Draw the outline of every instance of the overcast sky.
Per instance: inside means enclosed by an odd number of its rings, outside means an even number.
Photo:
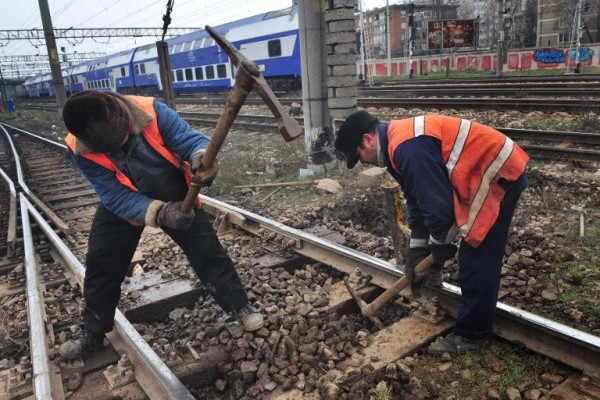
[[[162,28],[163,22],[162,17],[166,12],[167,0],[48,0],[52,21],[54,28],[108,28],[141,27]],[[246,17],[291,6],[293,0],[174,0],[170,27],[196,27],[201,28],[208,24],[214,26]],[[9,7],[3,7],[0,13],[0,30],[42,29],[38,0],[12,0]],[[142,38],[111,38],[87,39],[78,43],[61,39],[56,40],[58,49],[65,47],[67,53],[101,52],[110,54],[133,47],[156,42],[157,38],[146,37]],[[16,55],[47,54],[45,43],[35,43],[25,40],[15,40],[8,42],[0,42],[0,56]],[[365,9],[385,6],[387,0],[362,0]],[[397,0],[389,0],[391,4]]]

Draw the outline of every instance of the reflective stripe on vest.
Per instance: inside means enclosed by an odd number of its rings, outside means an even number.
[[[165,146],[164,141],[158,129],[156,112],[154,108],[154,98],[150,97],[134,96],[124,96],[129,100],[133,102],[146,112],[152,116],[152,121],[146,126],[142,132],[144,137],[153,149],[157,152],[173,165],[184,173],[186,182],[189,188],[192,176],[188,161],[181,162],[177,156],[175,155]],[[119,182],[133,191],[137,191],[137,189],[131,181],[114,163],[105,153],[86,152],[81,154],[81,156],[97,164],[114,172]],[[76,137],[69,132],[65,140],[69,148],[74,151]],[[200,199],[196,198],[196,205],[200,208]]]
[[[393,158],[395,150],[405,141],[421,135],[433,136],[441,141],[443,158],[453,190],[454,211],[456,223],[466,241],[476,247],[481,243],[496,220],[499,212],[500,202],[504,195],[504,190],[498,185],[498,180],[502,178],[514,182],[524,171],[529,158],[525,152],[509,138],[494,129],[476,122],[453,117],[434,115],[427,115],[390,122],[388,129],[388,152],[393,168],[398,171]]]

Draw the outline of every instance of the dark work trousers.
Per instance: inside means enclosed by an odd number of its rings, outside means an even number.
[[[139,226],[134,226],[113,214],[101,205],[96,212],[89,236],[84,285],[84,297],[87,303],[83,318],[85,329],[95,333],[104,333],[112,330],[115,311],[120,298],[120,287],[125,277],[144,228]],[[183,250],[199,279],[211,293],[219,305],[227,312],[238,310],[248,303],[248,297],[230,258],[222,246],[204,211],[195,209],[195,219],[190,229],[186,231],[178,231],[166,228],[162,228]]]
[[[493,323],[500,283],[505,248],[508,238],[509,229],[517,202],[522,192],[526,187],[528,182],[526,171],[515,182],[499,181],[505,191],[505,195],[500,204],[499,216],[483,241],[478,247],[473,247],[463,240],[460,245],[458,256],[458,263],[459,267],[458,280],[462,293],[462,298],[454,329],[454,334],[471,339],[483,339],[493,335]]]

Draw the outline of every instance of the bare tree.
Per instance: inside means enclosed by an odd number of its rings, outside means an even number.
[[[582,3],[581,19],[584,35],[581,41],[592,43],[600,41],[600,33],[598,32],[600,25],[600,0],[584,0]],[[560,9],[560,26],[562,27],[561,31],[568,37],[572,31],[578,0],[554,0],[558,11]],[[591,33],[595,30],[595,34]]]

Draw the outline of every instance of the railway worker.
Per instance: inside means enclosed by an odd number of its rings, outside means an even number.
[[[80,335],[61,345],[60,352],[63,357],[73,359],[102,348],[104,334],[112,330],[115,312],[120,296],[120,286],[126,275],[145,225],[159,227],[182,248],[196,274],[223,310],[233,313],[250,332],[263,327],[263,315],[249,301],[246,292],[230,258],[219,241],[198,200],[190,213],[183,213],[180,208],[191,180],[203,186],[211,185],[217,174],[217,164],[205,171],[200,165],[209,141],[206,136],[193,130],[178,114],[152,97],[124,96],[110,92],[87,90],[72,95],[65,104],[62,115],[69,133],[66,140],[72,159],[93,186],[101,201],[94,217],[89,237],[84,284],[84,295],[86,306],[83,316],[83,328]]]
[[[409,224],[411,231],[405,271],[409,279],[414,275],[414,267],[429,254],[433,254],[435,262],[423,280],[416,284],[441,285],[443,263],[454,257],[457,247],[452,244],[458,233],[462,236],[458,253],[458,281],[462,291],[462,299],[453,332],[431,344],[428,349],[430,354],[437,355],[447,352],[457,355],[481,347],[493,333],[493,321],[499,288],[505,247],[512,218],[518,199],[527,185],[526,165],[529,157],[520,147],[502,133],[479,123],[449,116],[427,115],[380,123],[378,118],[365,111],[359,111],[349,116],[341,126],[334,142],[335,148],[344,155],[348,169],[353,168],[359,160],[363,163],[385,167],[401,186],[407,202]]]

